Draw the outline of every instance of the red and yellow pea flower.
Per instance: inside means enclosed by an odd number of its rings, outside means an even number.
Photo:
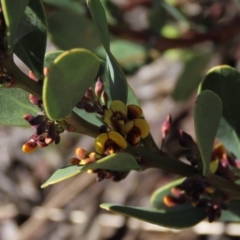
[[[127,141],[131,144],[135,146],[138,145],[141,139],[142,138],[146,138],[149,134],[150,131],[148,123],[143,119],[135,119],[131,121],[129,121],[123,126],[121,130],[122,132],[126,137]]]
[[[125,124],[127,122],[130,120],[136,119],[142,116],[142,111],[140,107],[136,105],[132,104],[127,106],[121,101],[119,100],[115,100],[111,102],[109,109],[106,109],[104,112],[104,120],[112,129],[117,131],[121,131],[121,129]]]
[[[95,140],[95,149],[98,154],[105,154],[107,155],[112,154],[119,151],[120,149],[124,149],[127,147],[127,143],[125,139],[124,139],[122,135],[114,131],[108,131],[110,132],[101,133]]]

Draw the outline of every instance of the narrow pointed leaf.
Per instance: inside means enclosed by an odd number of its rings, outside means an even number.
[[[213,145],[221,117],[222,111],[222,103],[220,98],[214,93],[212,91],[206,90],[199,94],[195,103],[194,116],[195,131],[201,156],[203,167],[203,176],[210,174],[210,161],[212,153]]]
[[[29,0],[17,0],[19,1],[11,0],[1,0],[1,3],[3,11],[5,21],[7,28],[7,37],[8,51],[11,52],[12,52],[14,43],[14,39],[16,35],[17,29],[24,13],[24,11],[28,4]]]
[[[153,208],[135,207],[120,205],[118,205],[105,203],[100,205],[100,207],[106,210],[111,211],[115,213],[124,215],[139,219],[147,222],[165,227],[179,229],[190,227],[198,223],[203,220],[206,216],[204,209],[200,208],[193,208],[192,206],[175,208],[172,210],[167,211],[165,210],[158,210]]]
[[[87,0],[88,7],[90,11],[91,15],[100,39],[106,51],[109,52],[110,50],[110,44],[108,28],[107,19],[105,14],[104,9],[100,1],[98,0]]]
[[[110,46],[108,28],[106,17],[103,6],[99,0],[87,0],[88,6],[96,29],[103,46],[105,49],[107,56],[107,68],[109,76],[110,87],[110,91],[112,100],[120,100],[124,102],[125,104],[127,101],[127,91],[128,91],[126,79],[124,74],[122,70],[117,61],[110,51]]]
[[[113,100],[120,100],[126,104],[128,91],[126,79],[124,74],[122,70],[117,61],[111,53],[109,53],[111,52],[107,53],[107,68],[109,72],[110,82],[110,86],[111,96]]]
[[[163,201],[163,198],[168,195],[172,195],[171,190],[182,183],[183,182],[185,178],[182,178],[175,181],[171,182],[168,184],[158,189],[152,194],[151,199],[152,206],[159,209],[168,209],[170,208],[166,206]]]
[[[44,9],[40,0],[30,0],[28,5],[25,10],[24,15],[17,30],[17,33],[14,40],[14,53],[32,70],[37,78],[43,77],[43,66],[44,58],[46,47],[46,40],[47,36],[46,29],[46,21],[45,16]]]
[[[41,185],[41,188],[44,188],[48,186],[62,181],[72,177],[80,173],[83,167],[75,165],[71,165],[59,169],[55,172],[54,173],[45,183]]]
[[[235,69],[229,66],[221,66],[215,67],[208,72],[204,80],[200,86],[199,91],[203,91],[208,89],[214,92],[221,98],[223,105],[223,110],[222,117],[219,128],[217,133],[217,137],[221,140],[228,150],[233,153],[240,159],[240,124],[239,126],[240,118],[240,107],[239,109],[240,96],[239,92],[240,86],[240,73]]]
[[[43,91],[43,100],[45,108],[47,114],[50,119],[58,119],[63,118],[69,115],[74,107],[81,99],[87,90],[94,82],[97,76],[100,64],[100,60],[94,54],[87,50],[83,49],[72,49],[74,50],[67,51],[57,57],[53,62],[49,69],[49,73],[44,82]]]
[[[13,88],[1,88],[0,91],[0,100],[1,104],[0,111],[0,124],[4,125],[19,126],[26,127],[30,126],[28,122],[23,119],[24,114],[32,114],[34,115],[39,112],[39,110],[36,106],[31,103],[30,102],[28,98],[29,94],[21,89]]]
[[[73,165],[67,166],[57,170],[41,187],[43,188],[48,186],[49,185],[62,181],[71,177],[78,174],[78,173],[89,170],[104,169],[116,171],[123,171],[140,170],[140,167],[133,156],[127,153],[116,153],[111,155],[110,155],[101,159],[94,163],[88,164],[83,166]]]

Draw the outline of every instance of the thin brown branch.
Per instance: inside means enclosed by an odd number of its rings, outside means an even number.
[[[211,41],[217,43],[221,43],[238,35],[239,34],[240,18],[239,16],[231,21],[208,31],[208,32],[204,33],[192,32],[189,36],[173,39],[164,37],[160,37],[156,36],[153,32],[149,30],[137,31],[117,26],[109,26],[109,29],[112,34],[117,36],[117,37],[136,42],[143,44],[151,43],[154,38],[155,40],[152,46],[160,51],[162,51],[173,48],[188,48],[194,45],[207,41]]]

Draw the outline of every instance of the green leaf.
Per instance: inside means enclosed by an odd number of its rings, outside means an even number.
[[[44,67],[48,67],[49,68],[50,66],[58,56],[64,53],[65,52],[61,50],[57,50],[55,51],[50,52],[46,54],[45,53],[44,63]]]
[[[110,81],[110,85],[111,97],[113,100],[120,100],[125,103],[126,103],[127,99],[127,91],[128,91],[126,79],[124,74],[117,61],[111,53],[107,53],[107,68],[109,72]]]
[[[43,2],[56,7],[63,10],[68,11],[72,11],[73,13],[84,14],[85,10],[84,9],[83,2],[85,1],[81,0],[70,0],[72,1],[66,0],[43,0]]]
[[[208,89],[216,93],[221,99],[223,103],[223,108],[222,119],[217,133],[217,137],[222,141],[226,148],[240,158],[240,124],[239,126],[240,118],[240,107],[239,109],[240,96],[239,92],[240,86],[240,73],[235,69],[231,67],[222,65],[222,66],[214,67],[208,72],[204,80],[200,86],[199,91],[204,91],[202,90]]]
[[[107,69],[105,68],[104,72],[101,76],[102,79],[104,84],[104,90],[107,94],[109,98],[108,100],[109,104],[112,100],[113,101],[111,94],[110,84],[111,82],[109,74]],[[130,86],[131,85],[127,84],[128,89],[127,94],[128,92],[127,99],[127,105],[132,104],[134,104],[140,106],[139,102],[134,92]]]
[[[86,48],[91,50],[100,45],[100,41],[92,22],[79,14],[64,10],[56,11],[48,17],[48,26],[51,40],[61,49],[68,50],[74,48]]]
[[[228,203],[227,204],[227,209],[226,211],[222,211],[220,220],[222,221],[233,222],[240,222],[240,201],[238,200],[234,200]]]
[[[92,53],[84,49],[72,49],[74,50],[67,51],[57,57],[52,64],[49,69],[49,73],[44,82],[43,91],[43,100],[46,112],[49,118],[53,120],[63,118],[69,115],[74,107],[81,99],[87,90],[94,82],[97,76],[100,64],[100,60]]]
[[[222,102],[220,98],[216,94],[209,90],[205,90],[199,94],[197,98],[195,103],[194,114],[194,118],[195,130],[199,148],[203,165],[203,175],[205,176],[210,173],[210,161],[212,153],[213,145],[219,124],[222,112]]]
[[[89,113],[82,109],[80,109],[76,107],[73,110],[76,114],[85,120],[99,127],[104,124],[104,123],[101,117],[100,117],[95,113]]]
[[[73,165],[67,166],[57,170],[41,187],[43,188],[56,183],[64,180],[78,174],[78,173],[89,170],[104,169],[116,171],[124,171],[122,172],[133,170],[140,170],[140,167],[133,156],[127,153],[116,153],[111,155],[110,155],[99,160],[94,163],[88,164],[83,166]]]
[[[163,210],[159,210],[151,208],[138,207],[134,207],[128,206],[105,203],[100,205],[100,207],[106,210],[110,211],[127,216],[133,217],[150,223],[170,228],[180,229],[190,227],[198,223],[203,220],[206,216],[204,209],[200,208],[194,208],[191,206],[174,208],[174,210],[168,210],[170,211]]]
[[[18,28],[17,33],[14,40],[14,53],[32,70],[37,78],[43,77],[43,65],[46,46],[46,23],[44,10],[41,1],[37,0],[30,0],[20,24]]]
[[[120,39],[111,41],[111,52],[115,57],[120,65],[125,71],[130,72],[131,72],[142,66],[146,61],[147,56],[146,55],[146,48],[138,44],[129,41],[123,40],[118,40]],[[106,53],[103,47],[102,46],[98,48],[97,48],[96,52],[101,58],[105,57]]]
[[[24,13],[24,11],[26,7],[28,4],[29,0],[17,0],[19,1],[11,0],[1,0],[2,9],[3,9],[4,18],[7,28],[7,36],[8,52],[11,53],[13,49],[14,39],[16,35],[17,29],[19,25],[21,19]]]
[[[4,125],[19,126],[23,127],[30,126],[28,122],[23,119],[24,114],[32,114],[34,115],[39,112],[39,110],[35,105],[31,104],[29,100],[28,99],[29,94],[26,92],[20,89],[14,88],[1,88],[0,91],[0,100],[1,104],[0,115],[0,124]]]
[[[74,165],[70,165],[59,169],[55,172],[54,173],[45,183],[41,185],[41,188],[44,188],[48,186],[62,181],[72,177],[80,173],[82,169],[82,167],[80,166]]]
[[[163,198],[168,195],[172,195],[171,190],[182,183],[185,179],[186,178],[182,178],[177,180],[176,180],[160,188],[153,193],[151,197],[151,202],[153,207],[160,209],[168,209],[170,208],[166,206],[163,201]]]
[[[184,61],[184,67],[176,83],[175,87],[173,91],[172,96],[175,101],[183,101],[188,99],[193,93],[197,88],[202,78],[203,71],[211,59],[210,54],[202,53],[204,54],[197,54],[192,53],[191,55],[187,57]]]
[[[110,46],[108,28],[106,17],[103,6],[99,0],[87,0],[88,6],[96,29],[103,46],[104,46],[107,56],[107,69],[109,73],[110,84],[110,88],[111,96],[112,100],[120,100],[125,103],[126,103],[127,99],[127,90],[128,90],[125,76],[122,70],[117,61],[110,51]]]
[[[89,11],[90,9],[91,16],[95,25],[96,29],[96,30],[103,45],[106,51],[109,52],[110,50],[110,41],[109,37],[108,26],[106,17],[103,6],[99,0],[86,0],[88,5]]]
[[[128,84],[128,92],[127,101],[127,105],[132,104],[139,106],[140,106],[140,104],[134,92],[130,86]]]
[[[84,171],[91,170],[100,169],[104,169],[116,171],[124,171],[122,172],[133,170],[141,170],[141,168],[138,164],[134,157],[130,154],[122,152],[121,153],[117,153],[109,155],[99,160],[94,163],[85,165],[83,168]]]

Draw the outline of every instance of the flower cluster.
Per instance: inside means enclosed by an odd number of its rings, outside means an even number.
[[[95,148],[95,152],[88,152],[81,148],[76,148],[76,154],[78,158],[74,158],[70,160],[70,164],[78,164],[83,165],[91,163],[109,155],[125,150],[129,144],[132,146],[138,146],[140,143],[142,138],[146,138],[149,133],[149,125],[142,117],[142,111],[139,106],[131,104],[126,106],[121,100],[115,100],[110,103],[108,108],[107,106],[108,102],[108,96],[104,89],[102,79],[98,78],[95,85],[95,89],[89,88],[85,95],[77,105],[77,107],[91,113],[97,113],[102,119],[105,124],[99,128],[99,134],[96,138],[94,144]],[[99,169],[92,171],[98,175],[97,180],[102,180],[106,178],[110,178],[116,181],[123,179],[128,173]]]
[[[38,147],[45,147],[52,143],[58,144],[60,141],[60,134],[65,130],[66,126],[65,122],[63,121],[52,121],[47,118],[44,114],[39,114],[35,116],[34,116],[30,114],[25,114],[24,118],[32,127],[36,129],[36,131],[30,138],[22,147],[22,151],[26,153],[30,153],[34,151]]]
[[[195,207],[200,207],[204,209],[208,218],[209,222],[213,222],[213,221],[221,216],[221,210],[227,210],[226,204],[222,201],[220,201],[217,197],[215,198],[216,193],[214,188],[210,186],[206,179],[199,177],[195,177],[193,178],[187,178],[183,183],[172,189],[173,196],[169,195],[165,196],[163,201],[167,207],[172,207],[188,203]]]
[[[65,122],[63,121],[53,121],[49,119],[48,118],[45,113],[43,104],[42,100],[31,94],[29,96],[29,100],[30,102],[38,107],[41,113],[34,116],[30,114],[26,114],[25,113],[24,118],[35,130],[35,132],[29,139],[22,147],[22,151],[25,153],[30,153],[36,150],[37,147],[45,147],[52,143],[58,144],[60,141],[60,134],[65,131],[66,127],[67,127]],[[34,76],[33,72],[29,71],[29,76],[33,81],[37,81],[36,77]],[[46,76],[48,72],[48,68],[44,68],[44,75]]]
[[[148,136],[149,132],[149,126],[147,122],[143,119],[141,118],[142,116],[142,112],[141,108],[136,105],[131,104],[126,106],[124,103],[118,100],[116,100],[111,102],[110,107],[104,111],[103,121],[109,126],[111,130],[117,132],[123,136],[130,145],[137,146],[140,142],[141,138],[145,138]]]

